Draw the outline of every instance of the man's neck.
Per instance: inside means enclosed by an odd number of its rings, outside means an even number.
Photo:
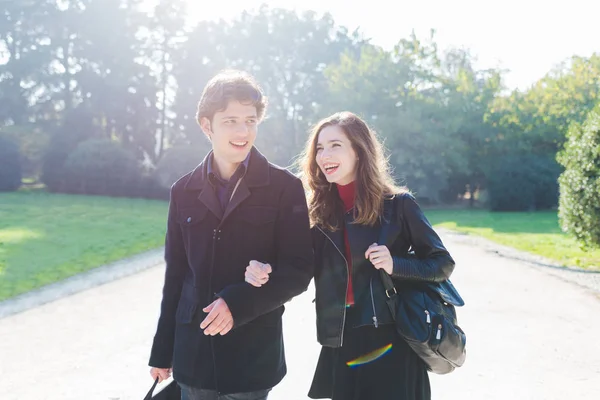
[[[221,179],[228,181],[235,172],[237,168],[241,163],[233,163],[221,160],[213,153],[213,167],[219,175]]]

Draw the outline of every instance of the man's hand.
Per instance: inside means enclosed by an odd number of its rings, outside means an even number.
[[[386,271],[390,276],[393,271],[393,260],[389,250],[385,245],[378,245],[377,243],[373,243],[367,250],[365,254],[365,258],[369,259],[373,265],[377,269],[382,269]]]
[[[255,260],[251,260],[249,264],[246,269],[245,276],[245,281],[252,285],[256,287],[260,287],[268,282],[269,278],[269,274],[272,272],[272,268],[270,264],[266,264],[259,262]]]
[[[167,379],[171,376],[171,373],[172,369],[170,368],[165,369],[163,368],[158,368],[152,367],[150,371],[150,374],[155,381],[158,376],[159,382],[159,383]]]
[[[208,314],[200,325],[200,328],[204,330],[204,334],[213,336],[218,334],[223,335],[227,334],[233,327],[234,322],[233,317],[226,302],[221,297],[202,310]]]

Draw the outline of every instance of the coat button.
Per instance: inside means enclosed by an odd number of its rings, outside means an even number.
[[[190,223],[192,219],[191,217],[188,217],[187,220],[188,223]]]

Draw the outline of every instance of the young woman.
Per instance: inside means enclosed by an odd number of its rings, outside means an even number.
[[[388,308],[379,270],[383,270],[398,281],[442,281],[448,278],[454,269],[454,261],[407,189],[396,187],[391,179],[381,145],[374,132],[357,116],[349,112],[341,112],[324,119],[315,126],[307,144],[302,163],[304,181],[309,194],[309,204],[316,264],[314,277],[316,292],[317,336],[322,348],[309,394],[314,399],[329,398],[335,400],[426,400],[431,398],[427,369],[423,362],[397,334]],[[394,237],[387,241],[391,248],[378,242],[385,202],[402,218],[392,218]],[[247,267],[246,281],[256,286],[268,284],[268,273],[266,269]]]

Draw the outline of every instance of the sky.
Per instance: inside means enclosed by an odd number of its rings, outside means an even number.
[[[372,43],[390,50],[399,39],[408,37],[413,29],[418,37],[427,37],[432,28],[436,30],[436,41],[442,49],[451,47],[468,48],[476,58],[478,68],[497,67],[510,70],[505,76],[505,84],[511,89],[516,88],[524,90],[547,73],[555,66],[574,55],[589,57],[595,52],[600,53],[600,24],[597,17],[600,12],[600,0],[504,0],[500,1],[472,0],[377,0],[357,1],[351,6],[352,0],[261,0],[189,0],[190,19],[228,19],[237,17],[243,9],[256,9],[262,4],[301,11],[309,9],[320,13],[329,12],[338,25],[346,26],[351,31],[358,27]]]

